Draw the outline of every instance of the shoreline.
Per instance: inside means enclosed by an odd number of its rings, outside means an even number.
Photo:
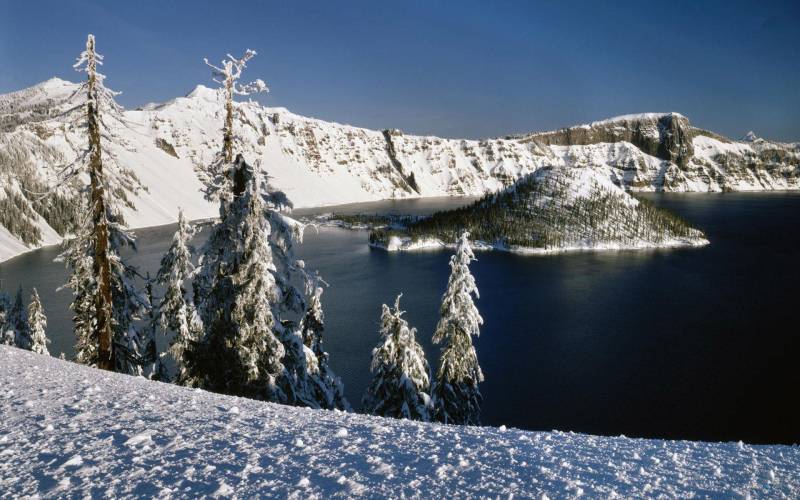
[[[694,191],[633,191],[637,194],[672,195],[706,195],[726,196],[739,194],[750,195],[800,195],[800,189],[762,189],[760,190],[711,191],[702,192]],[[535,249],[534,254],[551,254],[578,251],[634,250],[641,249],[653,249],[704,246],[700,245],[677,245],[602,249],[580,247],[565,249]],[[363,203],[368,204],[384,202],[402,202],[412,200],[423,200],[435,198],[445,198],[440,196],[428,197],[424,197],[389,199],[353,203],[349,204],[325,205],[314,207],[296,207],[292,212],[304,212],[322,210],[326,210],[330,208],[355,205]],[[56,243],[29,248],[21,252],[10,254],[6,256],[0,256],[0,265],[22,255],[41,249],[59,245],[63,242],[63,238]],[[339,227],[350,230],[370,230],[372,227],[347,227],[346,225],[338,224],[333,220],[329,220],[324,224],[316,224],[331,227]],[[177,223],[176,219],[172,222],[128,228],[132,231],[155,228]],[[320,215],[327,215],[326,211],[315,213],[305,213],[297,214],[294,218],[309,218]],[[513,251],[499,248],[491,248],[495,250],[524,254],[529,253],[522,249]],[[204,222],[214,219],[211,218],[192,219],[192,223]],[[459,198],[458,195],[451,198]]]
[[[533,255],[537,256],[584,252],[600,252],[677,249],[682,248],[698,248],[710,245],[710,241],[705,237],[692,240],[671,240],[662,244],[655,244],[643,242],[634,245],[616,244],[606,244],[571,246],[552,248],[545,248],[514,246],[509,246],[498,244],[490,244],[480,240],[471,241],[473,250],[480,251],[496,251],[522,255]],[[407,241],[393,236],[388,245],[377,243],[368,243],[369,247],[388,252],[407,252],[453,250],[456,244],[445,243],[437,238],[428,239],[416,242]]]

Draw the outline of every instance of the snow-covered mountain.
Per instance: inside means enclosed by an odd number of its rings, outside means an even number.
[[[797,498],[800,493],[800,449],[796,446],[753,446],[741,443],[714,443],[634,439],[555,432],[533,432],[502,428],[453,426],[292,407],[234,397],[103,371],[7,346],[0,346],[0,490],[10,497],[150,497],[187,498],[203,497],[374,498],[447,498],[451,497],[532,498],[586,496],[590,498],[690,497],[733,498]]]
[[[419,196],[478,195],[497,190],[545,166],[588,168],[598,175],[630,190],[705,191],[787,189],[800,189],[800,143],[784,144],[763,140],[735,141],[692,127],[687,118],[673,112],[630,115],[557,131],[483,140],[462,140],[408,135],[396,130],[376,131],[298,116],[283,108],[266,108],[254,102],[239,102],[235,128],[247,159],[261,164],[276,186],[284,190],[297,207],[306,207]],[[27,89],[0,96],[0,261],[40,244],[57,243],[73,208],[74,186],[63,186],[45,198],[37,194],[52,183],[58,168],[76,157],[80,137],[66,126],[66,111],[81,103],[82,96],[73,95],[78,85],[59,79],[52,79]],[[139,211],[125,214],[132,228],[175,222],[179,206],[191,219],[216,216],[216,208],[203,200],[194,168],[208,164],[221,147],[222,105],[220,93],[200,85],[187,96],[135,110],[118,110],[108,124],[118,141],[111,146],[120,161],[134,170],[148,190],[132,198]]]

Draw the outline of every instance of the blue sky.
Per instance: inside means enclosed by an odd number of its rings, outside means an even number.
[[[273,91],[260,101],[306,115],[373,128],[399,128],[409,132],[455,137],[487,137],[527,131],[546,130],[621,114],[649,111],[680,111],[697,125],[737,138],[752,128],[759,135],[781,140],[800,140],[800,2],[605,2],[417,1],[289,2],[173,2],[168,0],[120,2],[0,0],[0,93],[19,89],[54,76],[75,80],[80,76],[70,68],[89,31],[97,36],[98,50],[106,56],[107,85],[123,92],[119,99],[127,108],[186,94],[198,83],[212,84],[202,58],[214,59],[252,47],[260,53],[251,63],[247,77],[265,79]]]

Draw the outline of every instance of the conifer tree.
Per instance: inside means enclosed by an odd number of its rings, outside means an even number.
[[[96,367],[99,356],[99,333],[94,323],[95,311],[95,284],[92,271],[93,260],[88,243],[87,232],[82,232],[81,235],[64,241],[64,250],[59,258],[67,264],[73,270],[64,286],[72,289],[73,295],[73,300],[69,307],[73,313],[73,324],[77,341],[75,346],[76,356],[76,362]]]
[[[106,202],[103,168],[97,82],[97,63],[102,64],[103,57],[96,53],[94,35],[88,35],[86,49],[79,58],[76,67],[84,64],[87,75],[87,102],[88,146],[91,208],[93,229],[93,262],[92,273],[97,283],[97,288],[94,295],[95,305],[95,319],[97,335],[99,342],[97,364],[99,368],[110,370],[114,368],[115,360],[112,345],[113,341],[112,328],[113,302],[111,288],[111,266],[109,253],[108,214]]]
[[[28,319],[27,311],[23,301],[22,287],[20,286],[17,292],[14,303],[10,311],[8,318],[8,324],[14,331],[14,345],[23,349],[30,350],[31,346],[31,342],[30,325]]]
[[[204,330],[203,338],[191,342],[185,352],[188,375],[187,383],[214,391],[282,402],[285,397],[275,381],[284,372],[281,362],[285,349],[274,333],[276,325],[271,304],[277,301],[277,291],[272,271],[274,267],[269,242],[270,224],[264,219],[264,203],[260,190],[258,171],[249,166],[239,154],[231,172],[234,179],[231,200],[228,204],[221,202],[220,221],[214,225],[200,257],[198,273],[194,283],[194,299]]]
[[[161,300],[155,313],[155,319],[164,333],[175,332],[170,344],[170,352],[177,364],[177,373],[175,378],[178,383],[183,383],[187,377],[187,369],[185,364],[184,353],[190,341],[195,340],[195,333],[191,325],[191,321],[194,311],[191,301],[187,301],[184,283],[190,276],[194,269],[191,259],[194,249],[189,242],[196,232],[193,225],[187,222],[181,209],[178,218],[178,227],[175,233],[170,247],[162,258],[156,281],[165,288],[164,296]]]
[[[234,95],[245,96],[269,91],[268,87],[261,79],[245,84],[238,83],[243,71],[247,66],[247,62],[258,53],[248,48],[242,58],[236,58],[229,54],[221,62],[220,66],[213,65],[204,57],[204,63],[212,69],[213,80],[222,86],[225,102],[223,131],[223,147],[217,157],[207,169],[198,171],[198,175],[205,184],[205,195],[207,199],[214,201],[220,199],[225,203],[229,200],[232,178],[230,170],[234,160],[234,144],[236,137],[234,133]]]
[[[30,337],[30,345],[29,350],[36,353],[50,355],[46,345],[50,342],[46,335],[47,319],[36,288],[34,287],[28,308],[28,313]]]
[[[470,246],[468,238],[469,233],[464,232],[459,239],[455,255],[450,258],[451,271],[446,292],[443,296],[440,311],[440,318],[433,336],[434,343],[443,345],[433,391],[435,419],[444,423],[474,425],[480,425],[480,408],[482,399],[478,386],[484,379],[472,341],[472,336],[478,336],[480,327],[483,321],[472,299],[472,295],[479,296],[477,287],[468,266],[475,258]]]
[[[101,115],[101,108],[113,111],[117,109],[113,101],[113,92],[103,86],[103,76],[96,70],[104,58],[96,52],[94,35],[88,35],[86,46],[75,65],[76,69],[87,73],[87,80],[79,89],[86,93],[85,114],[77,119],[77,127],[85,132],[86,150],[70,165],[63,169],[74,179],[88,173],[89,183],[83,203],[85,215],[73,230],[73,236],[64,242],[64,250],[59,257],[73,271],[66,285],[73,290],[74,299],[71,305],[77,338],[77,361],[104,369],[136,374],[140,374],[143,361],[141,353],[142,338],[134,323],[149,305],[133,284],[138,272],[120,258],[119,251],[123,246],[135,247],[133,236],[123,228],[121,205],[133,209],[126,193],[139,191],[141,185],[133,172],[121,166],[112,151],[104,147],[103,140],[109,141],[113,138]]]
[[[193,285],[197,316],[205,331],[203,338],[189,346],[187,359],[190,366],[187,384],[209,384],[203,353],[221,336],[233,338],[231,345],[239,345],[239,368],[234,378],[239,381],[225,386],[217,384],[215,389],[290,404],[315,407],[346,407],[346,401],[340,396],[320,393],[336,385],[337,379],[329,374],[326,361],[322,378],[318,358],[303,342],[303,338],[294,319],[305,315],[304,293],[296,286],[308,278],[303,263],[294,257],[294,244],[302,239],[303,225],[281,213],[281,209],[291,209],[291,204],[283,192],[273,189],[260,175],[260,163],[253,168],[238,154],[233,162],[236,139],[234,132],[234,96],[269,90],[261,79],[243,86],[238,83],[246,63],[257,53],[249,49],[240,60],[229,55],[219,67],[204,61],[212,68],[215,81],[223,86],[225,101],[222,151],[211,165],[199,175],[206,185],[206,198],[220,202],[220,223],[212,228],[212,234],[203,250]],[[235,319],[213,314],[214,307],[226,297],[236,297],[236,304],[245,310],[244,304],[253,301],[253,310],[258,311],[249,321],[231,326]],[[247,348],[248,334],[262,340],[261,350]],[[233,263],[247,278],[228,278]],[[258,376],[241,377],[241,373],[253,373],[259,365]],[[249,263],[253,252],[261,254],[256,263]],[[249,231],[236,231],[241,223]],[[252,282],[247,288],[240,284]],[[248,262],[237,263],[238,258]],[[272,345],[276,339],[280,346]]]
[[[22,289],[20,285],[13,303],[6,297],[0,296],[0,325],[2,328],[2,343],[8,345],[30,350],[31,338],[27,312],[24,305],[22,297]]]
[[[168,381],[169,379],[167,372],[162,359],[164,353],[159,353],[157,347],[157,335],[158,323],[156,319],[155,303],[155,299],[153,291],[153,285],[154,281],[148,272],[145,279],[145,289],[148,302],[152,306],[147,308],[147,325],[142,327],[142,359],[143,375],[152,380],[163,381]]]
[[[314,408],[335,409],[349,411],[351,407],[344,395],[343,386],[340,380],[329,366],[328,357],[322,346],[322,337],[324,329],[323,312],[320,298],[323,290],[321,286],[323,282],[319,276],[306,274],[306,307],[298,329],[291,331],[291,336],[282,338],[286,351],[283,362],[288,374],[292,379],[292,386],[297,398],[296,404]]]
[[[323,290],[321,285],[322,280],[317,273],[307,281],[307,307],[301,325],[301,330],[304,344],[309,348],[316,358],[318,367],[317,384],[317,399],[324,408],[351,411],[350,404],[344,396],[344,388],[340,378],[332,370],[329,365],[329,356],[323,347],[324,317],[321,301]]]
[[[284,368],[283,372],[278,381],[283,397],[279,402],[285,404],[315,408],[323,407],[317,399],[315,376],[318,375],[319,369],[316,357],[303,343],[300,331],[295,328],[295,324],[290,321],[283,321],[276,330],[277,335],[284,348],[284,355],[281,361]]]
[[[0,344],[5,345],[15,345],[15,337],[14,330],[8,325],[8,317],[11,306],[11,301],[9,296],[4,292],[0,291]]]
[[[415,340],[416,329],[410,328],[405,320],[401,317],[404,312],[400,310],[400,293],[392,310],[385,303],[382,307],[381,324],[380,328],[381,342],[372,352],[371,370],[373,379],[364,396],[362,403],[364,413],[390,417],[429,421],[431,411],[429,367],[422,348]]]
[[[306,305],[303,294],[294,283],[307,282],[309,278],[303,262],[295,258],[294,243],[302,241],[303,224],[279,212],[279,208],[292,208],[290,204],[283,193],[275,190],[267,184],[265,200],[267,209],[266,216],[270,226],[269,244],[273,261],[272,270],[276,294],[271,304],[273,315],[276,319],[275,331],[284,348],[285,354],[282,362],[285,369],[279,381],[284,399],[278,402],[287,404],[317,408],[325,407],[326,401],[317,399],[317,389],[319,367],[315,354],[304,345],[302,333],[292,318],[304,315]]]
[[[272,271],[274,267],[269,243],[270,225],[266,219],[260,175],[239,154],[234,158],[234,96],[268,90],[261,80],[242,86],[237,83],[247,62],[257,53],[248,49],[244,57],[238,59],[229,55],[219,67],[204,61],[212,70],[214,81],[222,85],[225,93],[225,118],[223,128],[223,147],[216,159],[207,169],[198,173],[205,186],[206,200],[220,202],[219,218],[201,252],[193,285],[193,301],[196,308],[196,324],[204,331],[198,340],[190,340],[183,354],[186,371],[185,384],[200,386],[214,391],[282,402],[286,397],[276,383],[283,373],[284,348],[274,332],[277,322],[272,313],[271,304],[277,302],[277,291]]]

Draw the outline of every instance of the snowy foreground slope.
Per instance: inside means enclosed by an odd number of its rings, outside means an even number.
[[[751,136],[745,141],[733,141],[692,126],[687,118],[677,113],[651,113],[624,116],[556,131],[482,140],[468,140],[409,135],[393,129],[377,131],[299,116],[283,108],[267,108],[255,102],[239,102],[234,126],[246,158],[266,169],[274,185],[286,192],[297,208],[400,198],[468,195],[477,196],[501,189],[544,167],[585,168],[627,190],[704,191],[800,189],[800,143],[776,143]],[[132,197],[138,211],[125,213],[127,222],[135,228],[175,222],[179,206],[190,220],[217,216],[216,207],[203,201],[195,168],[209,164],[220,149],[223,105],[219,92],[200,85],[185,97],[135,110],[116,109],[105,121],[115,142],[109,146],[122,164],[134,170],[148,191]],[[58,200],[40,200],[35,192],[53,184],[59,167],[74,160],[81,146],[81,133],[66,126],[65,112],[81,105],[83,96],[74,94],[79,85],[55,78],[21,91],[0,95],[0,200],[7,218],[0,217],[0,261],[40,244],[51,244],[60,240],[58,219],[64,210],[42,210],[43,203],[69,203],[75,190],[61,185]],[[32,244],[27,226],[39,227],[42,240]]]
[[[493,428],[473,428],[416,423],[328,411],[300,409],[214,394],[102,371],[0,345],[0,492],[12,495],[119,497],[137,496],[192,497],[205,494],[224,497],[289,496],[300,498],[340,496],[444,498],[448,496],[557,497],[585,495],[592,497],[684,496],[797,498],[800,493],[800,449],[796,447],[609,438],[559,432],[543,433]]]

